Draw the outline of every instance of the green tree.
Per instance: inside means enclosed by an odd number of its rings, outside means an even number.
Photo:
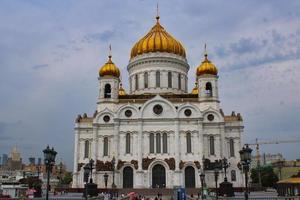
[[[61,183],[65,185],[69,185],[72,181],[72,173],[71,172],[67,172],[64,176],[61,181]]]
[[[291,176],[293,178],[298,178],[299,177],[300,179],[300,170],[298,173]]]
[[[260,167],[261,178],[262,186],[265,187],[274,187],[276,183],[278,180],[278,176],[274,173],[273,168],[272,166],[267,166],[263,167]],[[251,178],[253,183],[259,183],[258,170],[258,168],[253,168],[251,171]]]

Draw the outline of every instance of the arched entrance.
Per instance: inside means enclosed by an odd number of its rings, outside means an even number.
[[[128,166],[124,168],[123,171],[123,188],[133,188],[133,169],[130,167]]]
[[[165,169],[162,165],[158,164],[154,166],[152,170],[152,187],[154,188],[158,188],[156,187],[162,188],[166,187],[166,174]]]
[[[185,187],[188,188],[195,188],[195,171],[193,167],[191,166],[189,166],[185,168]]]

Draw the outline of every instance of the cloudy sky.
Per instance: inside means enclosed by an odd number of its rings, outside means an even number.
[[[8,153],[13,146],[17,145],[21,152],[24,160],[31,156],[42,156],[41,152],[48,143],[58,151],[57,157],[67,163],[68,167],[72,169],[73,155],[74,120],[77,114],[87,113],[92,114],[96,107],[98,84],[97,77],[98,69],[107,61],[108,45],[112,45],[113,59],[122,72],[122,77],[125,88],[128,88],[128,78],[126,69],[131,48],[137,40],[145,34],[154,25],[157,1],[118,0],[106,1],[93,0],[87,1],[56,0],[48,1],[32,0],[22,1],[0,0],[0,153]],[[230,114],[232,110],[242,113],[245,125],[245,142],[254,142],[255,138],[266,141],[300,139],[300,83],[300,0],[285,1],[279,0],[238,0],[224,1],[159,0],[161,24],[185,46],[189,63],[191,67],[189,74],[189,89],[192,89],[195,78],[195,69],[203,58],[203,45],[207,42],[209,57],[219,69],[219,88],[222,107],[226,114]],[[266,145],[261,150],[267,153],[282,152],[287,159],[299,158],[300,143],[294,144]]]

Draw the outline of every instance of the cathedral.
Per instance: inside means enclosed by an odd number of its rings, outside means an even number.
[[[209,187],[215,187],[214,167],[221,159],[226,158],[230,164],[226,174],[228,180],[236,187],[243,187],[243,176],[237,165],[240,159],[239,152],[242,146],[243,126],[243,120],[240,114],[233,112],[229,115],[225,115],[221,109],[218,90],[218,69],[209,58],[205,48],[204,55],[195,72],[195,86],[190,92],[188,88],[188,72],[190,67],[186,58],[186,52],[182,44],[166,31],[160,23],[158,15],[155,24],[148,33],[134,44],[131,51],[127,69],[129,77],[129,87],[128,92],[123,88],[120,77],[120,70],[114,62],[111,53],[109,53],[108,60],[99,70],[98,80],[99,84],[96,111],[91,115],[78,115],[75,121],[74,168],[72,188],[84,188],[84,165],[92,159],[94,160],[93,180],[100,188],[104,188],[106,179],[107,187],[128,188],[171,188],[178,186],[189,188],[197,188],[202,187],[199,176],[202,171],[205,175],[205,184]],[[218,183],[223,182],[225,175],[224,170],[220,172]]]

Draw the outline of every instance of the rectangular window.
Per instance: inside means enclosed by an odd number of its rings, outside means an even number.
[[[230,157],[234,157],[235,156],[234,149],[234,140],[232,139],[230,139],[229,142],[230,156]]]
[[[103,143],[103,156],[108,156],[108,139],[106,136],[103,141],[104,145]]]
[[[181,90],[181,74],[178,74],[178,89]]]
[[[135,77],[135,89],[138,90],[139,88],[138,74],[136,74]]]
[[[213,135],[212,137],[211,135],[209,139],[210,141],[209,140],[210,148],[210,155],[215,155],[214,139]]]
[[[148,88],[148,72],[145,72],[144,75],[144,88]]]
[[[168,152],[167,147],[167,133],[164,133],[163,136],[163,153],[167,153]]]
[[[90,143],[87,139],[85,142],[84,154],[84,158],[89,158],[90,148]]]
[[[161,137],[160,133],[157,133],[156,136],[156,153],[161,153]]]
[[[128,132],[126,135],[126,154],[129,154],[130,152],[130,135]]]
[[[156,87],[160,87],[160,73],[158,70],[156,73]]]
[[[154,135],[152,132],[150,135],[150,142],[149,140],[150,144],[150,153],[154,153]]]
[[[172,88],[172,72],[168,72],[168,87],[171,88]]]

